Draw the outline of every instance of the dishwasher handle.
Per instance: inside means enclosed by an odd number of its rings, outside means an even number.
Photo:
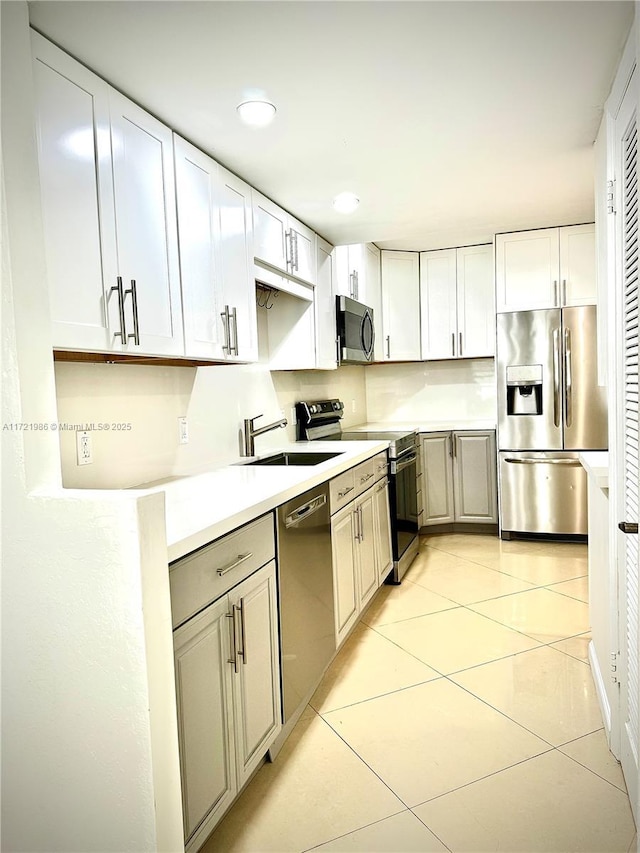
[[[294,510],[285,517],[285,527],[290,528],[309,517],[322,508],[327,502],[327,495],[321,494]]]

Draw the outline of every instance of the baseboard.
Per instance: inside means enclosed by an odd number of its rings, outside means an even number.
[[[610,742],[611,728],[611,710],[605,686],[605,682],[600,667],[595,651],[594,643],[590,640],[588,648],[588,656],[598,699],[608,742]]]
[[[489,523],[456,522],[458,523],[446,523],[422,526],[419,531],[420,535],[427,535],[430,533],[458,533],[481,534],[498,534],[498,525]]]

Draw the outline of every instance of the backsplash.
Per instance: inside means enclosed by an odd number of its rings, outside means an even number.
[[[496,420],[496,385],[494,359],[485,358],[443,361],[379,364],[366,368],[367,420],[374,422],[423,422],[443,419]]]
[[[275,430],[257,438],[256,450],[260,454],[275,448],[285,440],[295,440],[295,426],[291,420],[291,409],[297,400],[340,396],[346,403],[345,425],[366,421],[365,368],[358,366],[345,366],[336,371],[299,371],[270,373],[265,365],[218,365],[207,367],[168,367],[127,364],[103,364],[58,362],[55,367],[58,420],[63,426],[92,424],[92,465],[77,466],[75,431],[71,428],[59,429],[63,482],[66,488],[126,488],[170,477],[190,474],[236,462],[240,459],[242,420],[263,413],[265,424],[284,415],[290,421],[286,430]],[[189,444],[179,445],[178,417],[188,418]]]

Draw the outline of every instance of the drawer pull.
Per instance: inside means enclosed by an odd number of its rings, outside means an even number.
[[[251,552],[244,555],[238,555],[235,561],[228,565],[221,568],[217,569],[217,574],[221,577],[231,571],[244,562],[254,556]]]
[[[341,499],[343,498],[352,491],[354,490],[354,486],[351,486],[346,489],[338,492],[338,498]]]
[[[369,473],[359,479],[361,484],[362,484],[374,477],[374,473]]]

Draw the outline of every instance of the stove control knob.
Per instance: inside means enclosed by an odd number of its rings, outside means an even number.
[[[311,405],[310,407],[310,411],[313,415],[314,414],[317,412],[318,408],[316,405]]]
[[[334,401],[332,405],[333,409],[335,410],[339,410],[340,408],[340,404],[338,401]]]

